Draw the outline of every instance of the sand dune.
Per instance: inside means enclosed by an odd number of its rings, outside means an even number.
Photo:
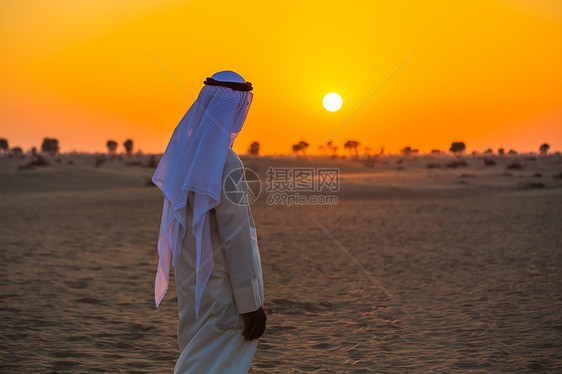
[[[408,157],[388,156],[378,160],[372,168],[347,160],[242,157],[243,162],[264,180],[269,166],[340,168],[341,185],[336,206],[268,206],[265,192],[252,207],[258,231],[264,274],[268,329],[259,344],[251,373],[484,372],[562,372],[562,187],[562,164],[555,158],[495,157],[496,166],[485,166],[482,158],[466,156],[467,167],[447,168],[453,157]],[[64,372],[170,373],[179,354],[176,341],[177,301],[173,284],[158,311],[153,308],[153,284],[157,261],[156,245],[163,199],[158,189],[146,185],[154,170],[146,166],[149,156],[137,159],[142,165],[126,166],[123,161],[109,160],[95,168],[94,156],[62,156],[62,162],[26,170],[17,170],[26,160],[0,158],[0,213],[2,217],[0,263],[0,369],[1,373]],[[515,161],[519,161],[523,169],[505,169]]]

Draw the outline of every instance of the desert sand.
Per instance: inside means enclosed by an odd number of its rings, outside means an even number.
[[[496,166],[485,166],[481,156],[461,156],[467,167],[445,168],[454,156],[381,156],[371,168],[357,161],[314,158],[299,161],[291,157],[241,157],[244,164],[264,178],[268,166],[340,168],[338,205],[310,206],[268,206],[265,191],[252,207],[258,233],[265,285],[265,305],[269,325],[258,347],[250,373],[297,373],[562,372],[562,162],[556,157],[495,156]],[[163,199],[159,190],[148,183],[155,169],[146,166],[149,156],[110,159],[96,167],[94,155],[60,155],[60,163],[51,158],[51,165],[19,170],[28,160],[0,157],[0,330],[0,373],[102,372],[109,373],[171,373],[179,355],[176,338],[177,302],[172,271],[171,286],[159,310],[154,308],[153,285],[157,262],[156,247]],[[505,169],[516,160],[523,169]]]

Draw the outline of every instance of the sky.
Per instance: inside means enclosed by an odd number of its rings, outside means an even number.
[[[318,146],[330,139],[342,150],[344,141],[353,139],[377,152],[394,153],[407,146],[427,152],[433,149],[447,150],[453,141],[464,141],[468,151],[504,148],[523,152],[536,151],[543,142],[549,143],[552,151],[562,149],[562,2],[557,0],[385,1],[233,1],[3,0],[0,5],[0,137],[25,150],[40,145],[44,137],[58,138],[62,151],[104,152],[109,138],[121,144],[131,137],[137,151],[163,153],[175,127],[196,98],[205,78],[221,70],[234,70],[253,84],[254,101],[234,150],[243,154],[251,142],[258,141],[264,154],[290,153],[293,145],[304,139],[310,144],[308,153],[315,153]],[[322,105],[323,96],[332,91],[341,94],[344,106],[337,112],[326,111]]]

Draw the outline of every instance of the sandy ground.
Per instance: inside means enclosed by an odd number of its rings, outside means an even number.
[[[371,168],[349,160],[295,160],[291,158],[242,158],[245,165],[264,177],[268,167],[339,167],[341,180],[337,206],[284,206],[267,204],[265,191],[252,207],[258,232],[264,276],[268,329],[261,340],[250,372],[255,373],[562,372],[562,178],[562,164],[555,158],[494,157],[498,165],[485,167],[481,157],[463,156],[468,166],[455,169],[442,167],[427,169],[429,163],[441,165],[456,160],[452,157],[384,157]],[[153,284],[157,261],[156,246],[163,198],[157,188],[146,186],[155,169],[141,165],[125,166],[124,161],[110,160],[95,168],[93,156],[62,155],[61,162],[28,170],[17,170],[26,160],[0,158],[0,373],[102,372],[145,373],[171,373],[179,353],[176,339],[177,305],[172,272],[170,289],[158,311],[153,307]],[[506,170],[507,164],[520,160],[522,170]]]

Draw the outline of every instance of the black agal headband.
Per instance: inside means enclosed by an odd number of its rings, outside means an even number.
[[[234,90],[243,91],[252,91],[253,89],[251,82],[244,82],[246,83],[237,82],[219,81],[209,77],[208,76],[204,82],[205,85],[221,86],[225,86],[230,88]]]

